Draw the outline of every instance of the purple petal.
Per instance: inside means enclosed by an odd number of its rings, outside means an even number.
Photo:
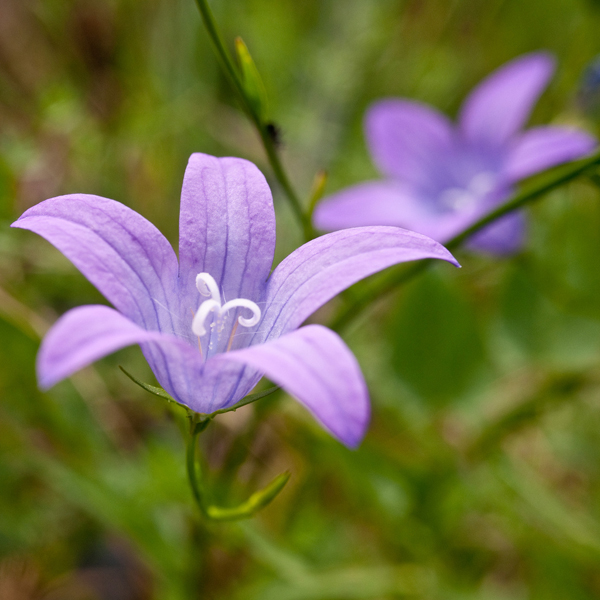
[[[245,365],[220,361],[213,358],[203,362],[199,351],[185,342],[168,336],[164,336],[159,340],[142,344],[143,352],[161,386],[177,401],[200,413],[209,413],[234,404],[251,391],[261,378],[259,373]]]
[[[48,389],[61,380],[97,360],[123,347],[160,338],[164,334],[144,330],[115,310],[106,306],[95,305],[79,307],[71,310],[61,317],[50,330],[43,340],[37,359],[37,370],[39,386],[43,389]]]
[[[490,225],[484,228],[470,237],[467,243],[468,248],[494,255],[508,255],[516,252],[521,249],[525,239],[526,227],[526,217],[524,211],[518,211],[509,214],[497,220]]]
[[[453,135],[452,124],[444,115],[425,105],[417,102],[397,99],[387,99],[374,103],[367,112],[365,122],[366,135],[371,154],[375,163],[382,173],[390,177],[399,179],[417,186],[425,184],[435,171],[437,159],[451,148]]]
[[[547,84],[554,70],[554,58],[543,51],[522,56],[502,66],[489,76],[473,90],[463,105],[459,120],[461,130],[466,139],[483,147],[501,147],[524,126],[535,103]]]
[[[412,212],[415,203],[405,191],[401,185],[394,181],[371,181],[347,188],[325,198],[318,204],[314,213],[313,221],[316,228],[326,231],[333,231],[353,227],[379,225],[406,226],[410,229],[410,217],[407,212]]]
[[[262,339],[273,339],[297,327],[317,309],[343,290],[360,280],[387,267],[398,263],[427,258],[438,258],[458,265],[455,259],[443,246],[426,236],[394,227],[363,227],[340,231],[322,236],[300,247],[279,264],[271,276],[267,290],[267,306],[259,329]]]
[[[216,280],[226,299],[241,298],[259,301],[272,265],[275,243],[275,220],[271,193],[265,178],[255,165],[245,160],[236,158],[217,158],[203,154],[193,154],[190,158],[184,179],[181,202],[179,254],[182,291],[182,308],[187,315],[190,310],[196,310],[199,298],[195,285],[195,276],[201,272],[207,272]]]
[[[561,127],[540,127],[531,129],[521,135],[510,152],[503,174],[510,181],[514,182],[559,164],[579,158],[591,152],[597,145],[596,139],[591,135],[583,131]]]
[[[400,227],[425,235],[443,244],[462,231],[482,216],[482,208],[477,206],[461,211],[440,211],[427,202],[409,193],[403,186],[393,181],[381,181],[364,183],[345,189],[322,200],[315,211],[314,224],[318,229],[330,231],[360,226],[385,225]]]
[[[300,401],[329,432],[343,443],[352,448],[357,447],[364,435],[369,420],[370,410],[367,389],[359,366],[354,356],[339,336],[332,331],[320,325],[309,325],[273,341],[220,355],[215,360],[242,362],[262,372],[270,379]]]
[[[177,261],[173,249],[161,233],[148,221],[131,209],[115,201],[91,195],[76,194],[49,199],[27,210],[12,226],[36,232],[60,250],[120,312],[145,329],[158,329],[169,332],[177,331],[178,323],[171,313],[178,309],[177,299]]]
[[[46,389],[80,369],[121,348],[134,344],[141,344],[144,353],[161,386],[174,398],[197,412],[209,412],[235,403],[250,391],[260,379],[260,375],[252,369],[233,363],[229,364],[212,360],[204,363],[198,349],[171,335],[143,329],[112,308],[95,305],[75,308],[63,315],[51,329],[43,341],[38,356],[37,369],[40,388]]]

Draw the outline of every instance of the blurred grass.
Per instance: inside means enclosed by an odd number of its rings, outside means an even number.
[[[524,252],[506,261],[462,254],[460,272],[442,264],[381,304],[347,335],[369,381],[374,409],[373,423],[362,449],[351,453],[329,437],[290,398],[265,402],[218,420],[202,437],[215,497],[232,504],[288,467],[293,477],[281,496],[250,524],[209,526],[199,523],[185,479],[183,445],[176,416],[156,398],[144,394],[117,370],[118,363],[146,382],[153,379],[137,348],[121,351],[43,395],[35,386],[34,364],[39,336],[65,309],[104,300],[62,256],[31,234],[7,227],[27,207],[53,195],[78,191],[110,196],[140,211],[176,243],[179,189],[187,158],[192,151],[248,157],[262,168],[274,188],[279,234],[277,261],[299,245],[300,233],[272,178],[256,137],[240,113],[208,43],[192,0],[3,0],[0,24],[0,417],[0,599],[58,599],[391,599],[409,597],[451,600],[591,599],[600,597],[600,269],[600,211],[598,186],[584,179],[551,194],[531,209],[530,239]],[[226,0],[212,4],[227,41],[242,35],[268,88],[270,118],[281,126],[285,160],[297,188],[306,196],[317,168],[329,171],[328,192],[375,175],[364,145],[360,121],[366,106],[377,97],[399,95],[420,99],[454,115],[468,90],[495,67],[523,52],[546,47],[558,56],[559,71],[534,112],[533,122],[578,122],[598,132],[598,125],[577,111],[577,88],[583,68],[600,50],[600,4],[591,0],[429,0],[308,0]]]

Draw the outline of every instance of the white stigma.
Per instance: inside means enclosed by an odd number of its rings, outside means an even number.
[[[210,299],[204,300],[195,314],[192,323],[192,331],[196,336],[201,337],[205,335],[207,331],[205,325],[206,320],[213,311],[216,314],[217,320],[221,320],[230,309],[241,307],[250,310],[252,315],[249,319],[242,316],[238,316],[238,323],[244,327],[251,327],[257,324],[261,318],[261,311],[257,304],[249,300],[241,298],[231,300],[223,304],[221,300],[221,296],[215,279],[209,273],[199,273],[196,278],[196,286],[200,295]]]

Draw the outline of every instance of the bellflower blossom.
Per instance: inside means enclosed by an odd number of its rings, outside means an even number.
[[[61,317],[44,339],[38,356],[37,369],[40,386],[45,389],[99,358],[127,345],[139,344],[158,381],[173,398],[197,412],[206,413],[232,406],[249,392],[264,374],[301,402],[328,431],[348,446],[355,447],[363,436],[369,419],[369,402],[365,383],[357,361],[337,333],[316,324],[298,328],[315,310],[353,283],[392,264],[424,258],[438,258],[457,264],[450,253],[438,243],[422,235],[393,227],[364,227],[329,234],[309,242],[290,254],[269,276],[275,249],[275,217],[270,189],[262,174],[250,161],[193,154],[186,170],[181,198],[179,261],[167,239],[147,220],[119,202],[91,195],[76,194],[49,199],[26,211],[12,226],[37,232],[61,251],[116,308],[100,305],[74,308]]]
[[[561,163],[581,157],[594,149],[597,140],[585,132],[563,127],[545,126],[522,130],[536,101],[546,86],[554,70],[554,59],[545,52],[536,52],[517,58],[498,69],[476,87],[463,104],[456,127],[445,115],[422,103],[403,99],[387,99],[377,102],[368,110],[365,121],[366,137],[373,160],[386,179],[363,183],[341,191],[323,200],[314,213],[315,227],[327,231],[366,225],[397,225],[419,232],[445,243],[502,203],[513,193],[515,182]],[[471,248],[498,254],[508,254],[519,249],[524,240],[525,220],[524,212],[516,212],[499,219],[470,238]]]

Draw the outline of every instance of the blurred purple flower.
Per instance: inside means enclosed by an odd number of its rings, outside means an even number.
[[[314,221],[316,228],[328,231],[364,225],[396,225],[420,232],[444,243],[510,197],[517,181],[561,163],[588,154],[596,145],[596,139],[584,132],[562,127],[547,126],[521,131],[537,99],[547,84],[554,70],[554,61],[549,54],[538,52],[520,57],[501,67],[476,87],[463,104],[456,127],[441,113],[421,103],[400,99],[386,99],[375,103],[367,112],[365,126],[367,139],[373,161],[387,179],[363,183],[339,192],[323,200],[315,210]],[[472,248],[498,254],[514,253],[522,245],[525,228],[525,214],[518,212],[505,216],[473,236],[468,243]]]
[[[190,159],[184,179],[181,202],[179,264],[170,243],[148,220],[116,201],[89,195],[70,195],[49,199],[26,211],[12,226],[36,232],[58,247],[118,310],[102,305],[78,307],[62,316],[44,339],[38,357],[37,369],[40,386],[45,389],[99,358],[125,346],[138,343],[162,387],[178,401],[197,412],[208,413],[233,405],[251,390],[264,374],[296,397],[333,435],[352,448],[360,442],[369,420],[369,403],[365,383],[356,359],[338,335],[321,325],[310,325],[297,329],[309,315],[345,288],[371,274],[396,263],[425,258],[439,258],[457,264],[450,253],[438,243],[422,235],[390,227],[366,227],[330,234],[309,242],[288,256],[269,277],[275,246],[275,219],[271,193],[264,177],[253,164],[241,159],[194,154]]]

